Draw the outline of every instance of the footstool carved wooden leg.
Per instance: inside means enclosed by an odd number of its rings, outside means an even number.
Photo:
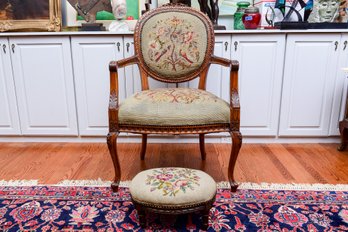
[[[204,230],[208,230],[207,229],[209,225],[209,217],[210,207],[209,209],[203,210],[202,213],[202,228],[200,229]]]
[[[146,222],[145,211],[142,207],[141,205],[137,204],[135,204],[136,209],[138,213],[139,221],[141,227],[144,228],[146,227]]]

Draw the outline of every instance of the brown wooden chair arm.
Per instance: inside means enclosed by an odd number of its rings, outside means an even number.
[[[213,55],[211,58],[211,63],[216,64],[221,64],[219,65],[230,67],[232,62],[231,61],[231,60],[224,58],[216,56]]]
[[[236,60],[230,60],[225,58],[214,56],[212,56],[211,59],[211,63],[215,64],[219,64],[231,68],[230,71],[230,103],[232,108],[238,109],[240,108],[238,90],[238,78],[239,62]]]
[[[117,69],[120,68],[130,65],[139,63],[138,62],[138,57],[134,55],[134,56],[129,57],[121,60],[115,61],[111,61],[109,64],[109,68],[110,72],[117,72]]]
[[[240,123],[240,104],[238,90],[238,80],[239,62],[235,60],[231,60],[224,58],[215,56],[211,56],[211,63],[215,64],[219,64],[228,67],[230,67],[230,126],[232,131],[239,131]]]
[[[126,66],[138,63],[138,59],[137,56],[131,56],[131,57],[116,61],[112,61],[109,63],[110,79],[110,94],[109,105],[109,109],[118,109],[118,69]]]
[[[211,63],[215,64],[219,64],[223,66],[230,67],[231,67],[231,71],[238,71],[239,69],[239,62],[236,60],[232,60],[220,57],[214,56],[214,54],[211,58]]]

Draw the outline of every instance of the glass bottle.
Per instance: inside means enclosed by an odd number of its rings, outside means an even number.
[[[238,6],[237,10],[234,15],[234,29],[237,30],[244,30],[245,28],[243,23],[242,20],[243,15],[245,10],[250,4],[251,3],[244,1],[240,1],[242,2],[238,2],[237,5]]]
[[[259,9],[256,7],[248,7],[247,9],[246,7],[244,14],[242,18],[243,24],[244,22],[245,29],[257,29],[259,26],[261,18],[261,14],[259,13]]]

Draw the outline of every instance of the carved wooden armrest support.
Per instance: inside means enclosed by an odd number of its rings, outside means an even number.
[[[231,130],[235,131],[239,131],[240,125],[240,104],[239,97],[237,89],[232,89],[230,99],[230,124]]]
[[[118,110],[119,106],[118,105],[118,93],[117,95],[116,91],[112,90],[110,93],[109,100],[109,109],[111,109]]]
[[[240,107],[240,104],[238,91],[235,89],[233,89],[230,98],[231,96],[230,101],[230,106],[234,109],[238,109],[239,111]]]

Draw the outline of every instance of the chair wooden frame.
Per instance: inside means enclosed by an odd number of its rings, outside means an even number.
[[[109,132],[107,136],[107,143],[114,167],[115,175],[114,181],[111,185],[113,191],[118,191],[121,173],[117,150],[117,138],[120,132],[126,132],[142,134],[142,145],[140,154],[141,160],[144,160],[146,151],[147,139],[147,134],[199,134],[200,151],[202,160],[206,158],[204,139],[205,134],[209,133],[224,132],[229,132],[232,138],[232,147],[229,160],[228,175],[231,191],[236,191],[238,186],[234,178],[234,169],[236,162],[242,143],[242,136],[239,130],[240,126],[240,106],[238,92],[238,73],[239,65],[238,61],[233,61],[213,55],[214,37],[213,26],[207,16],[189,7],[181,5],[166,5],[168,6],[158,8],[146,14],[137,24],[134,36],[135,50],[135,55],[131,57],[117,61],[113,61],[109,63],[110,78],[109,119]],[[136,63],[139,67],[141,80],[142,90],[149,90],[148,77],[150,76],[160,81],[177,83],[190,80],[199,77],[199,83],[198,88],[202,90],[206,90],[206,80],[210,64],[218,64],[223,66],[230,67],[230,123],[209,125],[189,126],[152,126],[124,125],[118,123],[118,112],[119,108],[118,93],[119,89],[118,84],[118,70],[128,65],[132,65]],[[206,56],[201,68],[197,71],[179,80],[169,80],[165,79],[153,72],[146,66],[142,58],[140,47],[140,34],[139,30],[145,21],[154,14],[165,11],[173,11],[173,7],[179,11],[191,13],[199,17],[206,23],[209,32]]]

